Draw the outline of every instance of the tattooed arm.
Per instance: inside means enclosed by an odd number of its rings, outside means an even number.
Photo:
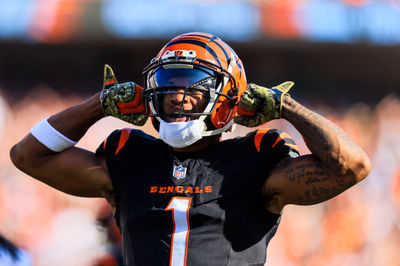
[[[340,128],[335,124],[327,119],[308,109],[289,97],[283,97],[282,106],[282,117],[291,123],[301,134],[307,146],[312,154],[298,157],[285,159],[276,166],[263,186],[263,194],[265,198],[266,208],[273,213],[279,213],[285,205],[289,204],[308,205],[319,203],[327,200],[337,195],[363,179],[369,174],[370,168],[370,162],[367,156],[361,148]]]

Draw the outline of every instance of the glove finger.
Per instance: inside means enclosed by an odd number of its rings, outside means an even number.
[[[272,97],[267,97],[266,99],[265,97],[261,107],[261,109],[262,111],[258,113],[260,115],[260,119],[261,119],[266,122],[279,117],[279,114],[277,108],[278,108],[277,105],[276,99]]]
[[[148,117],[144,115],[140,115],[136,116],[136,117],[134,121],[134,124],[138,126],[143,126],[147,121]]]
[[[253,111],[257,110],[259,105],[260,101],[258,97],[255,97],[254,92],[251,88],[248,88],[243,94],[238,104],[240,108],[244,109],[248,111]]]
[[[103,85],[103,89],[106,89],[117,84],[118,84],[117,80],[111,67],[107,64],[104,67],[104,76]]]
[[[258,98],[260,102],[264,102],[264,101],[272,96],[271,93],[271,89],[257,85],[258,84],[251,84],[251,86],[253,93],[253,97]]]
[[[130,82],[125,82],[127,83],[118,84],[115,89],[115,93],[113,98],[115,102],[128,103],[126,102],[132,101],[135,97],[136,93],[135,91],[135,87],[134,83]]]
[[[246,126],[247,122],[246,124],[246,118],[244,117],[236,116],[238,117],[234,117],[234,123],[241,125]]]
[[[110,100],[108,105],[109,111],[109,113],[113,115],[113,116],[117,116],[121,114],[119,109],[115,104],[114,102]]]
[[[234,122],[241,125],[248,127],[255,127],[261,124],[262,123],[259,116],[257,114],[256,116],[250,117],[246,117],[238,116],[234,118]]]
[[[148,118],[146,115],[141,115],[125,114],[126,115],[121,115],[121,117],[120,118],[125,121],[138,126],[143,126],[146,122]]]

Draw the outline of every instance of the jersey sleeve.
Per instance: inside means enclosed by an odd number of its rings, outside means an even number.
[[[129,138],[131,133],[131,129],[127,128],[123,128],[125,129],[117,130],[113,131],[99,146],[96,151],[96,155],[104,156],[108,158],[117,155],[120,151],[125,145]]]
[[[120,179],[119,175],[113,174],[115,166],[114,165],[117,156],[127,143],[131,133],[131,129],[122,129],[120,130],[116,130],[111,133],[98,147],[96,151],[96,155],[105,157],[107,162],[107,166],[110,174],[110,178],[113,185],[114,202],[116,211],[114,214],[117,224],[120,228],[120,218],[119,220],[120,212],[120,207],[119,196],[121,193],[121,188],[123,188],[124,184]]]
[[[277,161],[279,161],[287,157],[299,157],[299,150],[293,138],[288,134],[282,130],[276,129],[263,128],[255,132],[254,139],[254,145],[256,150],[260,153],[273,154]]]

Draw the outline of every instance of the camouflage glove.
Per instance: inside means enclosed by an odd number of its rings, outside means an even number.
[[[249,84],[246,91],[243,94],[239,102],[237,110],[238,116],[234,118],[234,122],[249,127],[254,127],[259,126],[271,120],[281,118],[282,100],[283,95],[287,94],[290,89],[295,83],[288,81],[270,89],[254,84]]]
[[[139,126],[141,126],[145,124],[148,118],[146,114],[145,107],[142,97],[143,88],[133,82],[126,82],[119,85],[112,70],[109,65],[105,65],[104,70],[104,82],[100,97],[104,114],[107,116],[112,116],[133,124]]]

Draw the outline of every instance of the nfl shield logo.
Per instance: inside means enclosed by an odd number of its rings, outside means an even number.
[[[173,176],[178,179],[186,178],[185,177],[186,175],[186,171],[188,169],[184,167],[180,165],[181,166],[174,166],[173,172]]]

